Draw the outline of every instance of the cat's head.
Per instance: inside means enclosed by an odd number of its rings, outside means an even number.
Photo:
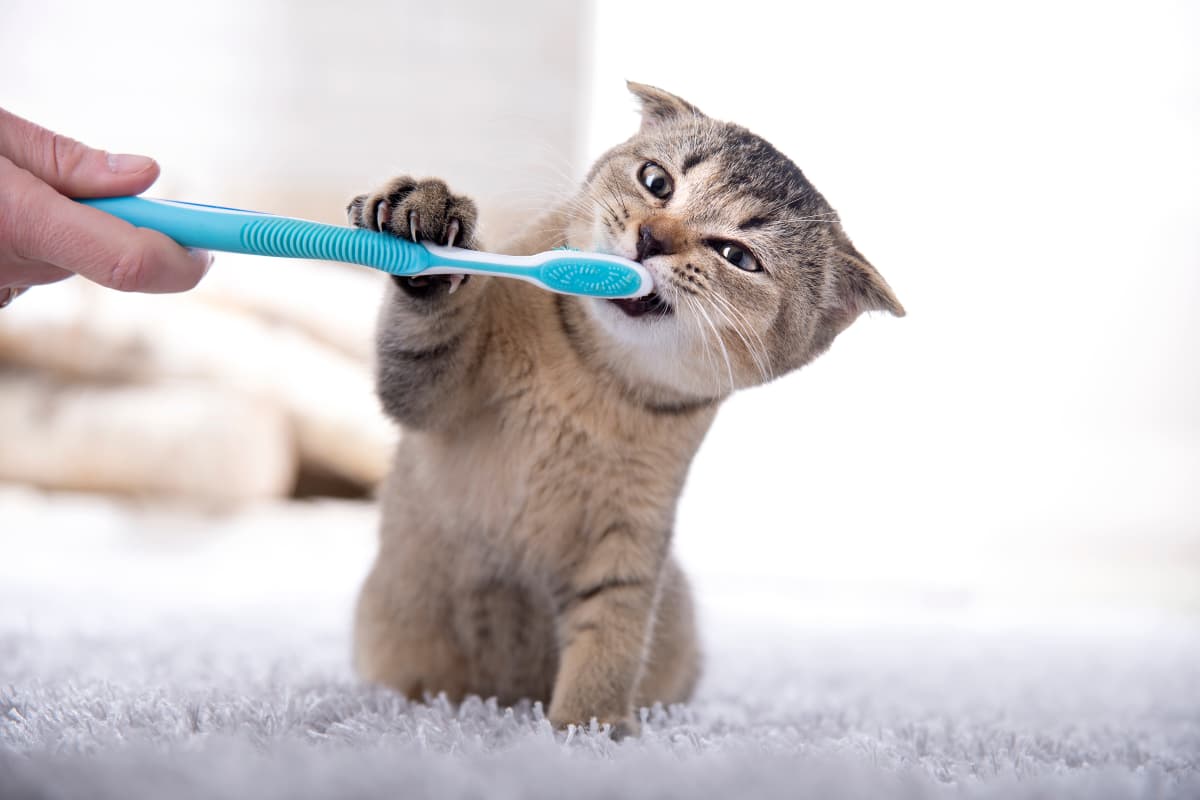
[[[738,126],[709,118],[688,102],[652,86],[629,83],[643,108],[640,131],[602,156],[593,167],[574,206],[567,244],[582,249],[613,253],[642,262],[653,275],[656,290],[649,298],[619,301],[586,300],[589,317],[647,378],[696,397],[722,396],[734,389],[761,383],[799,367],[820,353],[864,311],[885,311],[901,317],[905,312],[882,277],[852,245],[833,209],[790,160],[763,139]]]

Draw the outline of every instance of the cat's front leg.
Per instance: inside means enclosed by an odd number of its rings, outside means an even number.
[[[486,318],[481,312],[490,279],[460,275],[394,277],[381,313],[377,335],[377,390],[386,412],[403,425],[419,430],[451,425],[470,409],[471,386],[487,353]],[[453,194],[441,180],[399,177],[372,193],[356,196],[347,207],[348,220],[355,226],[388,233],[413,241],[425,241],[470,248],[476,247],[477,210],[470,198]]]
[[[615,739],[638,732],[639,726],[632,713],[635,694],[644,669],[662,569],[661,545],[655,536],[639,536],[636,528],[626,522],[615,522],[600,530],[598,548],[589,556],[560,593],[557,623],[561,652],[548,717],[558,727],[573,723],[586,725],[593,717],[601,724],[610,724]]]

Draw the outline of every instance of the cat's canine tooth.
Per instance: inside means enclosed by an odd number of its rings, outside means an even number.
[[[410,231],[411,241],[418,242],[417,226],[418,224],[418,216],[416,211],[410,211],[408,217]]]
[[[448,247],[453,247],[456,240],[460,232],[461,227],[458,219],[452,219],[449,224],[447,232],[446,245]]]
[[[453,274],[447,276],[449,280],[449,294],[453,294],[462,283],[466,276],[462,274]]]

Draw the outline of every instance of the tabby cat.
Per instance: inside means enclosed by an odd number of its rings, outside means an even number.
[[[652,86],[629,84],[643,109],[639,132],[598,159],[573,200],[551,211],[499,252],[525,255],[562,245],[618,254],[645,264],[657,287],[648,298],[615,301],[555,295],[518,281],[480,277],[396,278],[388,290],[379,320],[377,386],[384,409],[405,429],[383,491],[379,556],[361,592],[356,615],[355,658],[363,677],[392,686],[414,698],[433,693],[547,700],[549,720],[558,726],[597,719],[617,736],[636,731],[635,707],[689,698],[699,674],[700,658],[689,587],[669,551],[677,503],[689,465],[721,402],[738,388],[764,383],[812,360],[864,311],[905,312],[884,280],[852,245],[832,208],[788,158],[743,127],[709,118],[688,102]],[[476,247],[476,206],[438,181],[399,178],[349,204],[351,224],[408,238]]]

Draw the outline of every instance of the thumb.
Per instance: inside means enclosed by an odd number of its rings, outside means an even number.
[[[149,187],[159,175],[159,167],[153,159],[138,155],[112,154],[88,147],[70,138],[56,134],[0,108],[0,154],[68,197],[98,197],[137,194]]]

